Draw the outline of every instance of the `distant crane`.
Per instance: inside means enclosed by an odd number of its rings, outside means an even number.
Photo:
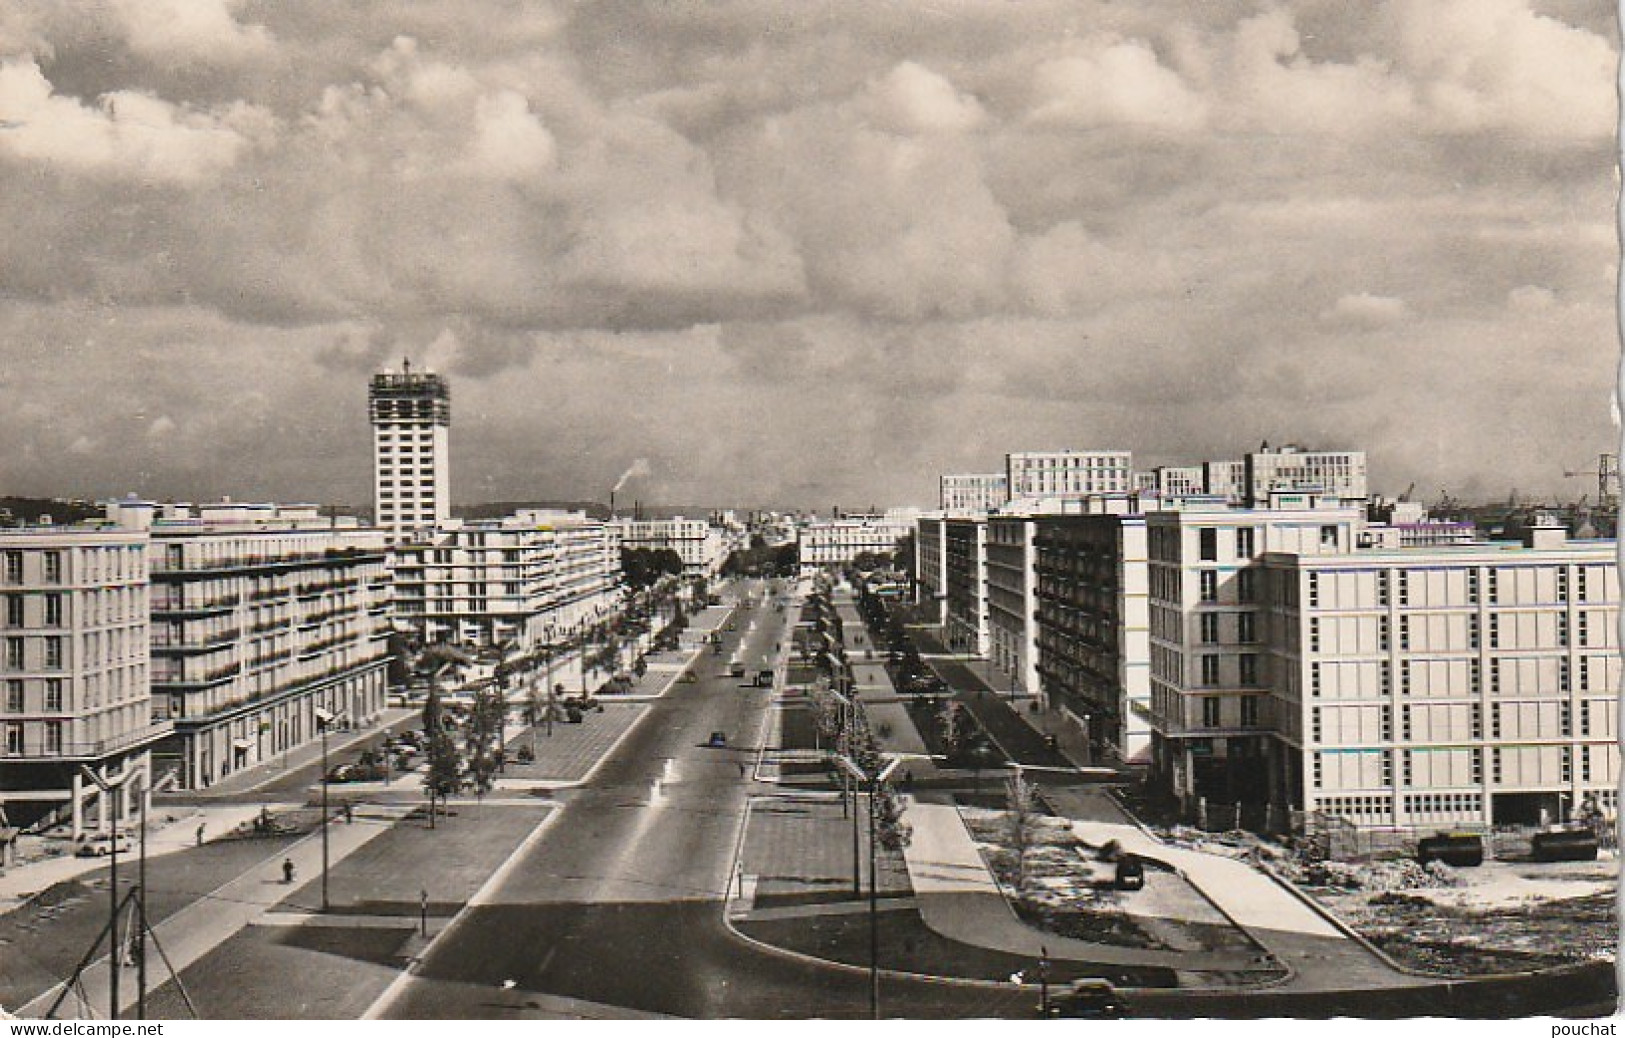
[[[1412,481],[1404,492],[1397,498],[1401,502],[1410,502],[1416,486],[1415,481]]]
[[[1598,468],[1594,470],[1565,470],[1564,476],[1569,478],[1587,475],[1597,475],[1597,495],[1599,507],[1611,511],[1617,508],[1620,476],[1617,454],[1603,453],[1599,455]]]

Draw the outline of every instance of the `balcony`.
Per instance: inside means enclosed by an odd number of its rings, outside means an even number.
[[[65,742],[54,748],[40,746],[26,746],[13,753],[0,744],[0,760],[56,762],[82,760],[98,760],[119,752],[138,748],[161,739],[172,731],[170,722],[153,722],[147,726],[112,738],[91,742]]]
[[[165,633],[155,633],[151,642],[151,655],[172,657],[205,654],[228,648],[235,644],[242,632],[238,628],[204,635],[200,640],[172,639]]]
[[[152,687],[155,694],[178,693],[202,690],[228,683],[243,671],[240,663],[234,663],[225,667],[215,669],[195,678],[189,678],[182,676],[172,677],[154,674],[152,680]]]
[[[212,600],[188,600],[184,598],[152,597],[150,604],[150,611],[154,619],[176,619],[197,618],[231,613],[240,602],[240,596],[232,595]]]

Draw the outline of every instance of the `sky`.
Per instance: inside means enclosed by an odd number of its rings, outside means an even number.
[[[1009,450],[1131,448],[1138,468],[1237,457],[1264,441],[1367,451],[1374,491],[1483,500],[1593,492],[1597,453],[1614,449],[1616,30],[1611,0],[1135,0],[715,0],[706,3],[255,0],[16,0],[0,9],[0,494],[370,502],[367,376],[408,358],[451,379],[453,500],[603,499],[629,469],[622,500],[814,508],[934,504],[938,473],[997,471]]]

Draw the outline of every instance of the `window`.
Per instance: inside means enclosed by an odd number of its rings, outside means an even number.
[[[1559,566],[1556,573],[1557,589],[1557,600],[1561,602],[1569,601],[1569,574],[1567,566]],[[1583,577],[1583,568],[1581,572]]]
[[[1475,612],[1468,617],[1468,634],[1469,648],[1474,649],[1480,648],[1480,621],[1478,616]]]
[[[63,750],[63,731],[64,727],[61,722],[48,722],[44,725],[45,743],[45,752],[49,754],[60,754]]]
[[[1313,740],[1318,743],[1322,740],[1323,731],[1322,718],[1322,711],[1320,707],[1314,707],[1311,712],[1311,736]]]
[[[1199,616],[1200,640],[1203,644],[1216,644],[1219,640],[1219,615],[1214,613],[1206,613]]]
[[[1489,604],[1497,604],[1499,601],[1498,588],[1498,570],[1494,566],[1487,569],[1487,592]]]
[[[1309,607],[1314,608],[1320,606],[1320,574],[1317,572],[1312,572],[1308,574],[1308,584],[1307,595]]]
[[[1236,581],[1237,601],[1245,603],[1249,603],[1255,601],[1256,589],[1256,573],[1250,569],[1243,569],[1236,573]]]
[[[1391,661],[1385,659],[1379,662],[1379,677],[1381,694],[1386,696],[1391,694],[1393,681]]]
[[[1384,704],[1380,709],[1380,720],[1381,740],[1385,742],[1393,741],[1393,709],[1391,704]]]
[[[60,712],[63,708],[63,680],[54,678],[47,681],[46,688],[44,709],[48,712]]]
[[[7,637],[5,647],[5,660],[7,668],[20,670],[25,668],[24,639],[20,637]]]
[[[45,668],[58,669],[62,667],[63,656],[62,651],[62,638],[53,636],[45,639]]]
[[[1336,547],[1338,543],[1338,534],[1339,528],[1334,525],[1323,525],[1320,529],[1320,544],[1324,547]]]
[[[1204,686],[1213,686],[1219,684],[1219,668],[1220,658],[1216,655],[1205,655],[1201,658],[1201,681]]]
[[[1388,651],[1390,647],[1390,619],[1386,616],[1381,616],[1378,620],[1378,639],[1380,651]]]
[[[62,559],[60,551],[50,551],[42,553],[43,573],[43,580],[48,583],[60,583],[62,579]]]
[[[1204,602],[1216,602],[1218,598],[1218,575],[1216,571],[1206,570],[1200,573],[1199,578],[1200,600]]]
[[[1577,644],[1582,647],[1589,646],[1588,629],[1588,611],[1581,610],[1577,614]]]
[[[1576,572],[1576,599],[1584,602],[1587,598],[1587,572],[1589,567],[1583,566],[1579,566]]]
[[[20,595],[7,595],[6,600],[6,622],[9,627],[21,627],[25,625],[24,610],[24,598]]]
[[[1483,726],[1482,705],[1474,702],[1471,706],[1471,738],[1480,740],[1483,736]],[[1407,739],[1409,737],[1407,723]]]
[[[1309,622],[1309,648],[1311,652],[1319,652],[1321,647],[1320,642],[1321,631],[1320,630],[1320,618],[1316,617],[1312,617]]]
[[[1377,582],[1376,586],[1377,604],[1381,606],[1388,606],[1390,602],[1390,573],[1386,569],[1377,572]]]
[[[1410,660],[1402,660],[1400,663],[1400,686],[1402,695],[1409,695],[1412,690],[1412,669]]]
[[[1489,647],[1493,649],[1500,647],[1499,631],[1499,614],[1492,612],[1488,618],[1488,637]]]
[[[1410,646],[1410,617],[1407,613],[1399,617],[1399,649],[1403,651],[1409,650]]]
[[[1411,704],[1403,704],[1400,709],[1401,731],[1401,739],[1408,742],[1412,737],[1412,728],[1413,714]]]
[[[1218,727],[1221,723],[1221,700],[1217,697],[1207,697],[1202,700],[1202,726],[1208,728]]]
[[[17,755],[24,753],[23,726],[17,723],[10,723],[5,726],[4,748],[7,754]]]
[[[1258,671],[1258,655],[1250,653],[1239,656],[1240,684],[1252,686],[1259,684]]]
[[[1261,697],[1255,696],[1248,696],[1241,699],[1240,704],[1240,723],[1245,726],[1257,726],[1260,722],[1260,712],[1259,705]]]
[[[1218,533],[1217,528],[1200,528],[1198,532],[1199,546],[1199,558],[1203,561],[1217,561],[1218,555],[1217,551]]]
[[[1236,545],[1236,556],[1241,559],[1251,559],[1255,553],[1255,529],[1251,527],[1239,527],[1235,529]]]
[[[1321,665],[1318,661],[1310,664],[1310,685],[1312,697],[1317,697],[1321,694],[1322,680]]]
[[[1399,570],[1397,574],[1397,589],[1398,605],[1403,606],[1409,605],[1409,570]]]
[[[45,595],[45,626],[58,627],[63,626],[63,602],[61,594],[52,594]]]
[[[1251,643],[1256,641],[1256,615],[1251,613],[1242,613],[1237,615],[1237,641],[1243,643]]]
[[[1478,604],[1480,595],[1479,572],[1477,568],[1467,569],[1467,599],[1470,604]]]
[[[1559,612],[1556,618],[1556,632],[1558,645],[1566,648],[1569,644],[1569,625],[1567,613]]]
[[[19,679],[9,679],[6,683],[6,690],[5,705],[7,713],[20,713],[24,711],[24,682]]]
[[[23,579],[23,553],[19,551],[5,551],[4,559],[5,580],[9,583],[21,583]]]

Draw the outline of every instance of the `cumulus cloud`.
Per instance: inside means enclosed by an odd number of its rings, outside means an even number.
[[[1109,125],[1123,125],[1178,130],[1194,128],[1202,123],[1207,113],[1207,101],[1187,87],[1178,73],[1162,65],[1153,50],[1142,40],[1099,40],[1081,46],[1073,53],[1043,62],[1033,70],[1034,103],[1029,118],[1037,124],[1054,124],[1085,128]]]
[[[930,494],[936,464],[950,456],[989,466],[1011,445],[1074,442],[1079,428],[1174,459],[1269,438],[1366,440],[1374,462],[1472,467],[1392,446],[1418,434],[1389,354],[1415,353],[1407,379],[1449,380],[1472,344],[1479,370],[1559,342],[1574,372],[1605,371],[1612,337],[1614,43],[1603,18],[1551,0],[1401,0],[1368,4],[1220,5],[1180,1],[1032,0],[1016,6],[948,5],[938,15],[858,2],[819,5],[786,33],[782,4],[646,5],[377,4],[366,18],[333,4],[91,0],[0,8],[0,269],[7,271],[0,340],[15,344],[0,366],[0,402],[20,430],[11,467],[40,482],[79,438],[102,446],[80,461],[124,490],[117,463],[164,475],[176,491],[221,469],[320,485],[366,497],[364,375],[407,354],[456,378],[460,439],[493,479],[456,492],[516,496],[537,478],[562,495],[608,484],[631,457],[650,457],[666,490],[727,498],[742,477],[772,493],[904,500]],[[137,393],[120,416],[101,415],[49,376],[67,359]],[[355,454],[290,462],[262,457],[284,421],[331,445],[360,437]],[[1530,394],[1525,430],[1534,442],[1572,410],[1573,385]],[[1469,441],[1493,445],[1505,428],[1489,424]],[[1381,361],[1348,370],[1354,351]]]
[[[217,64],[268,54],[274,45],[271,35],[262,25],[238,23],[229,0],[111,0],[111,9],[125,33],[132,51],[149,59],[165,61],[177,60]]]
[[[984,122],[986,115],[976,98],[958,90],[947,78],[916,62],[904,61],[893,67],[885,76],[870,84],[865,96],[858,101],[858,108],[874,125],[899,133],[963,132],[975,129]]]
[[[0,61],[0,150],[25,160],[44,162],[74,170],[137,175],[184,183],[201,181],[233,165],[250,141],[234,124],[266,128],[267,121],[250,106],[239,105],[220,113],[191,111],[137,91],[115,91],[104,96],[95,108],[74,98],[57,94],[37,63],[30,59]]]

